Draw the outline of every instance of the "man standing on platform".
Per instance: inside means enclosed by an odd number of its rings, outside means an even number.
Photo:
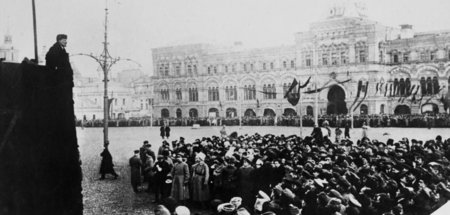
[[[58,34],[56,38],[57,42],[50,48],[46,55],[46,66],[53,70],[57,71],[56,77],[57,83],[62,83],[63,86],[68,86],[73,87],[73,71],[69,59],[69,54],[66,52],[65,48],[67,44],[67,35],[63,34]]]

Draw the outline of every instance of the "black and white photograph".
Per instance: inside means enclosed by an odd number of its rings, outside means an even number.
[[[360,215],[450,215],[450,19],[449,0],[106,0],[0,0],[0,215],[82,215]]]

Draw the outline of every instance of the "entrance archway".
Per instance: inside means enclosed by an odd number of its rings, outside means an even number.
[[[345,97],[345,93],[343,89],[339,86],[335,85],[330,88],[330,89],[327,96],[328,100],[327,109],[327,114],[347,114],[348,110],[346,106]]]
[[[207,116],[212,117],[219,117],[219,110],[216,108],[210,108],[208,112],[210,114]]]
[[[234,108],[227,108],[226,113],[226,117],[228,118],[237,117],[237,110]]]
[[[437,105],[433,103],[429,103],[422,105],[421,111],[423,112],[421,113],[439,113],[439,109],[438,105]]]
[[[193,108],[189,110],[189,117],[195,118],[198,117],[198,110],[194,108]]]
[[[249,117],[255,117],[256,115],[256,113],[251,109],[247,109],[244,114],[244,116]]]
[[[161,117],[164,118],[169,118],[170,114],[169,116],[169,110],[167,109],[162,109],[161,112]]]
[[[283,115],[286,116],[296,116],[297,114],[295,110],[291,108],[285,108],[284,111]]]
[[[410,107],[406,105],[399,105],[395,107],[394,113],[395,115],[410,114],[411,112]]]
[[[271,109],[267,108],[265,109],[264,110],[264,114],[262,114],[266,117],[268,116],[271,117],[275,117],[276,115],[274,111]]]

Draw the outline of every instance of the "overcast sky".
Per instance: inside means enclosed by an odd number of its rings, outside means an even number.
[[[222,45],[230,45],[235,41],[240,41],[247,47],[263,47],[294,43],[294,32],[307,31],[310,23],[326,19],[329,8],[336,0],[168,0],[108,0],[109,20],[110,53],[113,57],[130,58],[140,63],[145,74],[152,74],[151,48],[201,42]],[[43,46],[50,47],[55,41],[56,33],[68,33],[68,45],[67,50],[71,53],[87,53],[100,54],[102,50],[105,0],[36,0],[38,32],[38,44],[40,53]],[[366,0],[368,18],[389,26],[397,26],[401,24],[413,24],[415,31],[426,31],[450,29],[450,0]],[[0,32],[2,39],[8,28],[13,37],[14,46],[19,49],[21,58],[34,56],[33,43],[31,0],[0,0]],[[97,64],[92,60],[80,56],[71,58],[84,76],[99,76]],[[115,69],[136,68],[134,63],[120,63]]]

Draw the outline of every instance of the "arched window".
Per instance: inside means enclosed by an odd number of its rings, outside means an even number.
[[[432,95],[433,93],[433,89],[431,77],[428,77],[427,80],[427,84],[426,82],[427,86],[427,93],[425,94],[429,95]]]
[[[368,113],[368,106],[364,104],[363,103],[360,107],[360,114],[363,115],[367,115]]]
[[[197,109],[193,108],[189,110],[189,117],[195,118],[198,117],[198,113]]]
[[[283,68],[285,68],[286,70],[287,66],[287,62],[285,61],[283,61]]]
[[[161,110],[161,117],[164,118],[168,118],[170,116],[169,111],[169,110],[164,108],[164,109]]]
[[[400,89],[400,95],[403,96],[405,95],[405,83],[403,78],[401,78],[400,81],[399,85]]]
[[[421,93],[422,95],[426,95],[427,93],[427,88],[426,84],[425,77],[421,77],[420,82],[421,89]]]
[[[411,83],[410,78],[406,78],[405,83],[405,91],[407,96],[408,96],[412,93],[410,92],[411,90]]]
[[[434,76],[433,79],[433,90],[434,88],[433,92],[434,90],[433,94],[435,94],[439,93],[440,85],[439,87],[439,82],[437,76]]]

